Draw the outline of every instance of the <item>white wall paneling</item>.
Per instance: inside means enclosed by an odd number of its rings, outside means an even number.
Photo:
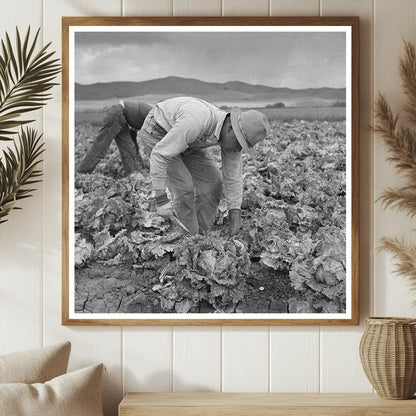
[[[222,388],[224,392],[269,392],[269,328],[265,327],[223,327],[222,334]]]
[[[181,392],[190,391],[221,391],[221,327],[174,327],[173,332],[173,391]]]
[[[332,328],[321,329],[321,337],[320,348],[321,356],[320,360],[321,364],[320,375],[320,391],[324,393],[355,392],[369,393],[373,391],[371,384],[368,381],[362,369],[359,356],[359,343],[364,329],[355,327],[345,328],[330,327]]]
[[[2,0],[0,10],[0,29],[2,40],[5,31],[14,36],[16,25],[20,31],[27,28],[30,24],[34,30],[42,26],[42,0]],[[19,19],[15,19],[18,11]]]
[[[405,215],[392,211],[383,211],[374,201],[384,187],[402,183],[393,167],[385,162],[387,154],[379,138],[374,139],[369,127],[373,122],[374,97],[378,91],[384,91],[395,112],[401,110],[403,100],[397,66],[403,51],[402,38],[416,42],[414,27],[416,4],[414,0],[115,0],[0,0],[0,31],[13,33],[16,24],[23,29],[29,24],[35,27],[41,26],[44,43],[52,40],[52,48],[61,54],[61,16],[164,16],[181,15],[268,16],[359,15],[361,37],[360,104],[360,214],[361,218],[360,251],[361,285],[360,300],[362,325],[358,327],[310,327],[195,327],[128,327],[61,327],[61,297],[61,92],[59,87],[54,88],[54,97],[36,117],[36,126],[43,131],[46,148],[44,159],[44,181],[33,197],[22,202],[23,210],[13,212],[8,223],[0,225],[0,353],[31,348],[67,339],[72,342],[70,370],[97,362],[104,362],[107,370],[104,381],[105,416],[115,416],[117,405],[125,391],[187,391],[191,390],[265,392],[270,391],[301,392],[367,392],[372,390],[361,369],[358,352],[358,345],[363,329],[363,319],[370,315],[415,315],[416,309],[411,305],[415,295],[409,294],[407,282],[392,273],[392,260],[386,253],[374,254],[374,241],[383,235],[411,236],[416,226]]]
[[[269,0],[257,0],[254,2],[250,0],[222,0],[222,10],[223,16],[269,16]]]
[[[123,386],[124,392],[134,391],[159,392],[173,391],[172,363],[173,355],[172,351],[173,347],[172,341],[173,333],[171,327],[133,327],[131,328],[124,328],[123,333],[124,338],[123,343],[123,355],[122,359],[123,377]]]
[[[123,0],[123,8],[124,16],[168,16],[172,15],[172,8],[173,0]]]
[[[319,16],[320,12],[320,0],[296,0],[288,1],[274,0],[270,0],[270,15],[273,16]]]
[[[375,0],[375,26],[374,35],[375,43],[374,66],[374,77],[375,93],[383,92],[396,114],[401,111],[405,98],[401,88],[401,82],[398,71],[398,59],[404,55],[402,38],[416,43],[416,33],[414,29],[414,23],[416,15],[416,2],[411,0],[390,1],[386,0]],[[415,299],[415,295],[410,293],[406,280],[393,274],[393,270],[391,257],[388,253],[382,252],[375,256],[374,284],[375,300],[375,314],[379,315],[412,316],[416,315],[416,308],[411,304]],[[410,221],[406,215],[391,209],[382,210],[380,204],[376,204],[374,209],[375,221],[375,245],[381,236],[404,236],[410,240],[416,227],[415,221]],[[392,165],[386,162],[388,155],[380,137],[375,142],[375,181],[374,185],[375,199],[379,196],[384,188],[402,184],[403,180]],[[400,121],[406,123],[406,116],[402,113]]]
[[[278,327],[270,329],[270,392],[309,392],[311,393],[320,391],[320,362],[319,358],[320,350],[320,332],[318,327]]]
[[[221,0],[213,0],[209,1],[203,0],[173,0],[173,15],[176,16],[221,16],[222,6]]]

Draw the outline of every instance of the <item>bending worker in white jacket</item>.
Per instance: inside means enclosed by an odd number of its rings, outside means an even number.
[[[230,235],[237,233],[241,225],[241,208],[243,187],[242,168],[242,149],[246,151],[269,134],[269,126],[266,116],[255,110],[243,112],[236,106],[228,113],[205,101],[189,97],[177,97],[160,102],[149,112],[138,135],[139,140],[150,159],[150,174],[155,194],[156,210],[159,215],[169,217],[175,214],[191,233],[195,234],[210,230],[214,223],[223,188],[229,212]],[[222,174],[214,159],[211,147],[218,144],[221,148]],[[172,202],[167,198],[166,187],[171,192]]]

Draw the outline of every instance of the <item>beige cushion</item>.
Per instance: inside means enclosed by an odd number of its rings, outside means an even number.
[[[42,383],[56,377],[66,373],[67,369],[71,346],[70,342],[64,342],[53,345],[28,351],[12,353],[0,356],[0,383]]]
[[[65,374],[43,384],[39,383],[34,384],[12,383],[0,384],[0,415],[27,416],[103,416],[102,409],[102,403],[101,384],[103,368],[103,364],[99,364],[66,374]]]

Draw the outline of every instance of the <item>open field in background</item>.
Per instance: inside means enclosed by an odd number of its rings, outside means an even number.
[[[287,122],[296,120],[313,121],[344,121],[346,111],[345,107],[308,107],[301,108],[255,108],[264,113],[270,121],[282,121]],[[79,109],[76,103],[75,114],[75,124],[86,123],[90,123],[93,125],[99,125],[102,121],[106,107],[97,107],[94,105],[87,109],[84,105]]]
[[[141,101],[153,106],[158,102],[166,100],[170,98],[182,96],[191,96],[199,98],[214,104],[219,107],[229,107],[238,106],[243,109],[254,108],[265,108],[277,103],[283,103],[285,108],[326,108],[335,107],[335,103],[346,102],[343,99],[339,100],[324,99],[313,97],[283,98],[277,97],[266,99],[261,97],[254,99],[250,97],[229,97],[227,99],[213,95],[206,96],[195,94],[165,94],[161,95],[156,95],[134,96],[122,99],[133,102]],[[108,99],[92,100],[76,100],[76,105],[77,111],[99,110],[105,107],[109,107],[118,103],[121,98],[113,97]]]
[[[311,108],[306,107],[302,108],[292,108],[270,109],[257,109],[268,117],[269,121],[292,121],[296,120],[313,121],[344,121],[346,117],[346,111],[345,107]]]
[[[279,88],[261,85],[253,85],[238,81],[223,83],[215,83],[192,79],[171,76],[166,78],[137,82],[119,82],[99,83],[87,85],[75,84],[75,101],[76,123],[89,122],[93,124],[100,123],[103,117],[105,109],[119,103],[120,99],[133,102],[142,101],[152,106],[160,101],[179,96],[191,96],[200,98],[214,104],[219,107],[227,109],[237,105],[244,110],[257,109],[266,114],[270,121],[292,121],[296,120],[313,121],[345,121],[345,107],[342,106],[346,98],[345,88],[311,88],[301,89]]]

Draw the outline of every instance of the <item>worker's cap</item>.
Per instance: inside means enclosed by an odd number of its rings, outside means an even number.
[[[236,137],[243,150],[247,152],[256,144],[270,135],[270,129],[267,117],[262,113],[255,110],[249,110],[244,112],[243,113],[239,107],[233,107],[231,110],[231,124]]]

